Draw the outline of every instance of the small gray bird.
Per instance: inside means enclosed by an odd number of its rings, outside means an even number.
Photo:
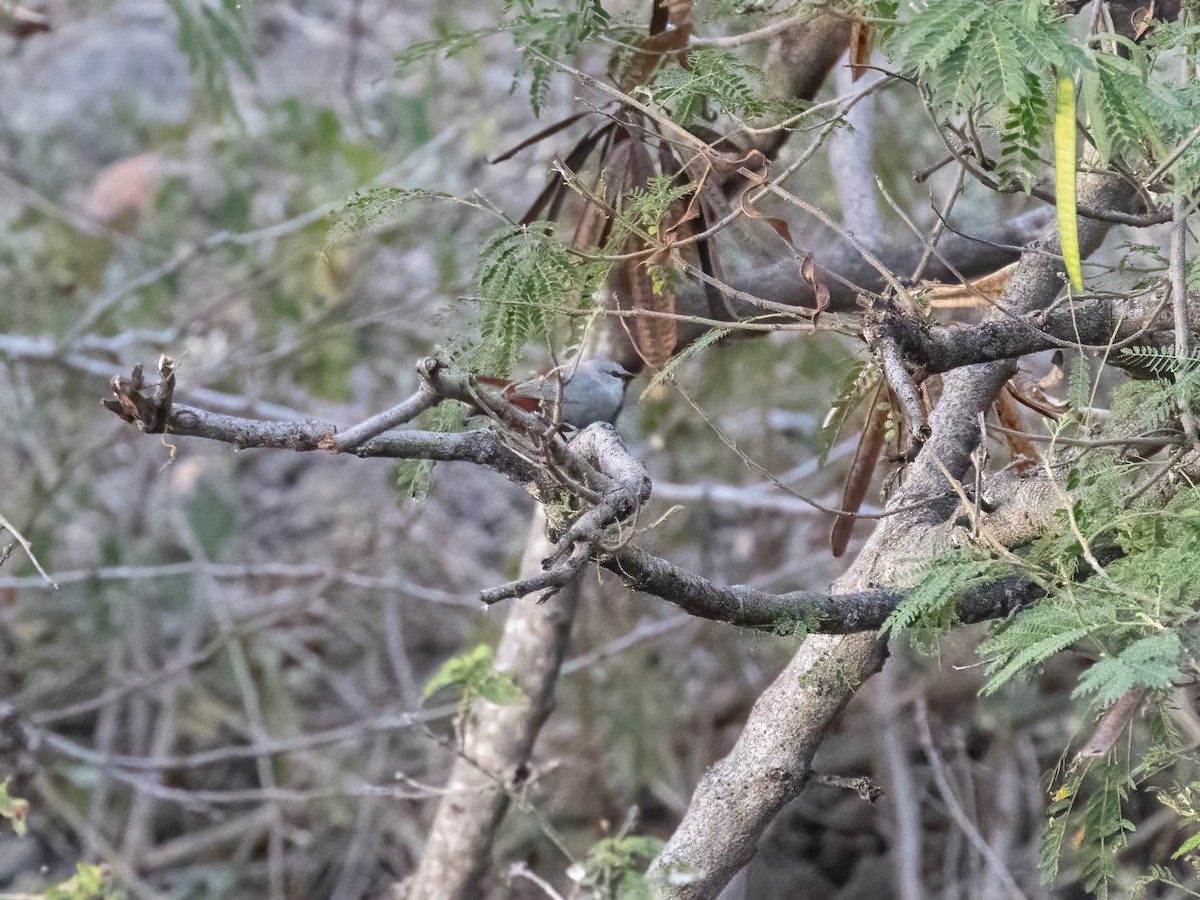
[[[539,392],[543,402],[543,411],[548,417],[580,429],[595,422],[614,422],[622,407],[628,385],[635,376],[613,360],[605,358],[594,358],[583,361],[577,366],[568,364],[542,378]],[[539,385],[535,382],[529,385],[537,392]],[[517,386],[516,394],[521,395],[521,385]],[[562,398],[559,403],[560,381]]]
[[[493,378],[480,378],[481,382],[505,388],[503,393],[514,405],[531,412],[540,412],[561,424],[582,428],[595,422],[613,422],[621,410],[628,384],[635,376],[613,360],[605,358],[592,358],[576,364],[569,363],[536,378],[513,385]],[[560,389],[563,399],[559,403]]]

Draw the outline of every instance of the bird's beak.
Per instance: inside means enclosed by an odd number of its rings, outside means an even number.
[[[629,383],[637,377],[635,374],[628,371],[623,370],[618,376],[623,382]]]

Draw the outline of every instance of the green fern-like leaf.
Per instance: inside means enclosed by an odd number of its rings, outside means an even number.
[[[437,57],[451,58],[477,45],[486,38],[495,34],[501,33],[505,30],[503,26],[498,27],[448,33],[436,38],[411,44],[396,57],[396,66],[398,71],[402,71],[420,62]]]
[[[555,238],[550,223],[541,222],[503,231],[486,242],[481,249],[478,264],[477,284],[482,312],[479,329],[480,340],[467,363],[470,370],[505,376],[509,374],[530,339],[547,340],[553,332],[556,311],[577,303],[588,277],[588,271],[575,265],[566,247]]]
[[[1044,117],[1044,110],[1030,102],[1030,87],[1046,79],[1052,67],[1060,63],[1071,42],[1044,2],[1025,0],[997,4],[974,0],[930,0],[884,47],[904,68],[927,83],[934,105],[946,115],[965,110],[980,100],[993,109],[1010,111],[1016,108]]]
[[[1016,676],[1030,673],[1051,657],[1087,636],[1093,627],[1082,623],[1076,612],[1063,603],[1043,601],[1004,625],[981,644],[979,651],[986,662],[986,671],[989,678],[982,691],[986,695],[993,694]]]
[[[1108,134],[1106,140],[1111,153],[1105,154],[1097,141],[1103,161],[1107,161],[1110,156],[1119,156],[1135,160],[1150,153],[1159,157],[1166,152],[1149,111],[1159,102],[1138,65],[1109,54],[1096,54],[1095,79],[1088,78],[1086,69],[1084,84],[1089,111],[1089,121],[1093,128],[1103,128]]]
[[[1006,5],[1008,20],[1013,26],[1013,36],[1020,58],[1025,61],[1028,71],[1036,73],[1041,77],[1056,69],[1063,68],[1068,58],[1077,55],[1078,51],[1060,21],[1056,19],[1048,5],[1037,0],[1020,4]]]
[[[872,396],[881,376],[878,366],[867,360],[852,357],[838,368],[845,373],[839,383],[834,401],[822,425],[820,437],[821,448],[817,464],[823,468],[828,460],[828,455],[840,438],[846,424],[865,396]]]
[[[985,85],[985,99],[997,106],[1019,104],[1026,98],[1028,87],[1026,77],[1027,71],[1022,65],[1013,26],[1004,17],[991,17],[983,26],[981,37],[990,54],[996,56],[995,79]]]
[[[414,202],[426,200],[453,200],[452,195],[419,189],[406,189],[389,187],[371,189],[357,193],[333,215],[333,222],[326,236],[325,251],[339,244],[355,241],[377,225],[397,215]]]
[[[1107,706],[1138,685],[1153,689],[1166,689],[1172,686],[1172,679],[1178,675],[1178,661],[1182,651],[1182,645],[1178,634],[1173,631],[1165,631],[1132,642],[1116,656],[1099,660],[1084,673],[1073,693],[1072,697],[1093,696],[1098,705]]]
[[[1142,376],[1153,376],[1163,380],[1149,386],[1142,384],[1122,385],[1114,394],[1113,409],[1118,421],[1148,428],[1159,427],[1184,404],[1195,404],[1200,381],[1200,353],[1194,352],[1184,357],[1178,357],[1172,349],[1146,346],[1134,346],[1121,349],[1119,365]]]
[[[1072,360],[1070,367],[1067,397],[1067,402],[1076,409],[1085,408],[1091,404],[1092,391],[1093,389],[1090,358],[1085,354],[1081,353]]]
[[[1057,879],[1072,810],[1080,784],[1080,777],[1074,774],[1054,791],[1052,801],[1047,812],[1048,818],[1039,849],[1039,867],[1043,884],[1053,884]]]
[[[200,0],[166,0],[178,23],[179,45],[188,58],[191,70],[202,80],[205,95],[218,115],[228,115],[236,121],[240,119],[229,81],[228,64],[233,63],[249,77],[254,77],[254,59],[248,30],[239,2],[235,0],[220,0],[220,4],[210,4]]]
[[[971,35],[988,16],[986,4],[975,2],[956,3],[951,0],[939,0],[930,3],[916,16],[896,33],[896,38],[888,47],[889,51],[918,76],[925,76],[938,71],[952,54],[970,42]]]
[[[981,29],[975,29],[970,40],[955,48],[947,58],[944,66],[930,73],[928,78],[935,107],[948,116],[967,110],[975,106],[979,100],[979,86],[984,77],[985,58],[977,49]],[[946,78],[946,73],[957,72],[957,77]]]
[[[1134,365],[1140,371],[1162,376],[1175,373],[1184,368],[1194,368],[1200,365],[1200,354],[1195,354],[1181,361],[1171,349],[1139,345],[1121,348],[1120,358]]]
[[[700,338],[672,357],[654,377],[641,394],[643,400],[650,395],[667,380],[672,379],[681,366],[700,355],[730,333],[727,329],[713,328],[704,333]]]
[[[759,91],[763,76],[760,70],[741,62],[732,54],[710,48],[699,48],[688,55],[688,68],[670,66],[659,71],[651,85],[643,90],[659,103],[671,109],[673,119],[682,127],[690,127],[698,119],[712,117],[713,106],[739,118],[754,118],[763,114],[768,106]]]
[[[1200,84],[1193,81],[1180,85],[1166,85],[1159,83],[1149,83],[1148,91],[1152,101],[1145,106],[1157,133],[1161,135],[1162,144],[1172,152],[1178,147],[1184,147],[1183,151],[1165,173],[1177,196],[1192,196],[1200,186],[1200,142],[1193,139],[1188,143],[1190,133],[1200,119]]]
[[[1041,162],[1040,149],[1044,143],[1049,121],[1049,105],[1040,81],[1034,73],[1026,71],[1023,95],[1014,103],[1009,105],[1003,121],[1001,133],[1001,154],[997,171],[1004,182],[1019,182],[1028,193],[1036,177],[1036,168]]]
[[[918,570],[915,583],[902,601],[882,625],[881,632],[899,633],[916,628],[943,630],[955,624],[955,601],[968,589],[979,584],[992,581],[1008,573],[998,562],[989,558],[982,559],[966,550],[956,550],[933,558]]]
[[[1118,760],[1110,760],[1099,766],[1088,780],[1092,787],[1092,793],[1085,804],[1082,815],[1083,820],[1080,841],[1080,852],[1085,888],[1100,900],[1107,900],[1111,884],[1117,873],[1118,853],[1125,843],[1127,834],[1136,828],[1124,815],[1123,809],[1129,790],[1133,786],[1126,765]]]
[[[1119,385],[1114,391],[1110,411],[1110,425],[1116,433],[1132,434],[1161,427],[1174,411],[1174,398],[1170,383],[1162,381],[1131,380]],[[1128,367],[1139,372],[1134,365]]]
[[[528,0],[508,0],[505,5],[506,13],[518,6],[521,12],[508,25],[522,58],[522,64],[514,74],[514,82],[526,73],[530,74],[530,100],[535,115],[540,115],[547,103],[553,67],[549,61],[573,56],[585,41],[606,32],[612,23],[611,17],[598,0],[572,0],[560,6],[538,6]]]
[[[674,204],[694,194],[695,186],[690,183],[679,184],[674,176],[659,174],[651,178],[644,188],[634,188],[622,199],[623,209],[614,222],[611,245],[614,249],[623,247],[627,236],[638,231],[647,231],[653,238]]]

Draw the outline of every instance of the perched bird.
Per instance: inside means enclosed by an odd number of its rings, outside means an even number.
[[[577,364],[569,363],[527,381],[514,384],[497,378],[479,377],[481,383],[503,388],[503,394],[512,404],[529,412],[539,412],[558,423],[580,428],[596,422],[613,422],[621,410],[628,384],[635,376],[613,360],[605,358],[592,358]]]

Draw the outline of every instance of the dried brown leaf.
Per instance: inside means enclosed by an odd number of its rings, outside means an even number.
[[[873,393],[866,419],[843,490],[841,508],[846,515],[840,515],[835,522],[831,534],[831,549],[834,557],[841,557],[846,551],[857,519],[853,514],[858,512],[870,486],[886,439],[886,425],[889,409],[881,402],[886,395],[882,380]]]
[[[856,19],[852,25],[849,44],[849,61],[852,74],[852,82],[856,82],[867,72],[873,48],[873,31],[870,24]]]
[[[1016,267],[1015,262],[990,274],[969,280],[964,284],[950,285],[933,282],[925,282],[922,287],[933,308],[939,309],[963,308],[976,306],[981,302],[995,301],[1000,297]]]
[[[1004,438],[1014,462],[1014,468],[1017,474],[1024,475],[1032,474],[1037,468],[1037,453],[1032,441],[1021,435],[1005,433]],[[998,419],[1004,428],[1022,432],[1026,429],[1026,423],[1022,412],[1012,393],[1004,391],[997,398],[996,407]]]
[[[102,226],[126,234],[133,232],[141,219],[152,210],[156,201],[163,160],[155,152],[148,152],[118,161],[103,169],[94,180],[82,206],[83,214],[88,224]]]

